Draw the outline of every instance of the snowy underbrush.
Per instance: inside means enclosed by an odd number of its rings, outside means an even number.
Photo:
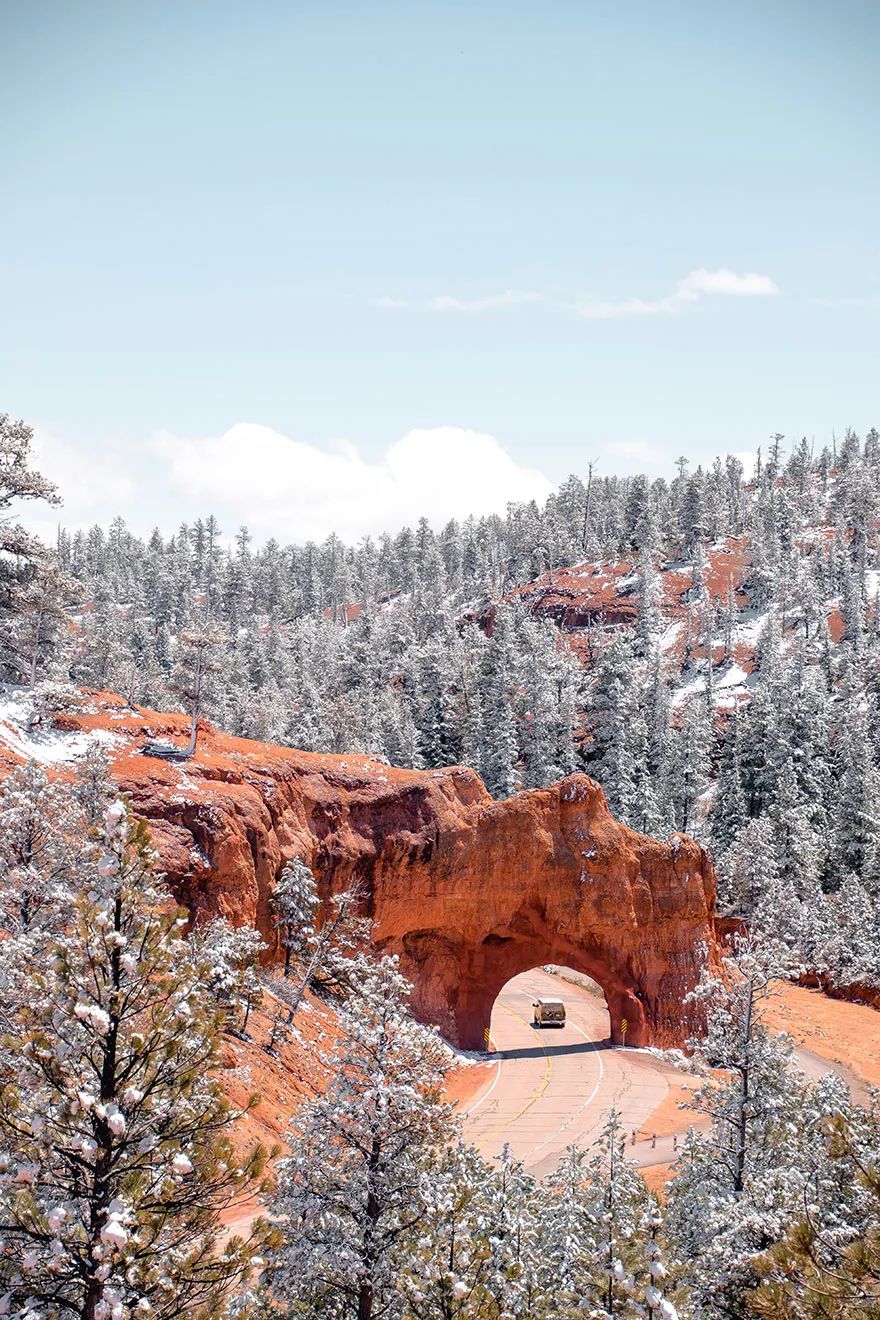
[[[125,742],[120,736],[103,729],[88,731],[70,731],[54,728],[53,715],[71,712],[86,712],[88,707],[83,695],[72,685],[46,682],[31,689],[6,685],[0,688],[0,743],[18,756],[45,764],[60,764],[74,761],[96,743],[108,748]]]

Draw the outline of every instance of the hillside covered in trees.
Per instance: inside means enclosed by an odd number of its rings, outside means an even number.
[[[691,1104],[703,1125],[683,1142],[665,1209],[633,1168],[616,1111],[594,1150],[573,1149],[550,1177],[537,1183],[508,1152],[488,1163],[467,1142],[441,1090],[448,1050],[408,1013],[409,989],[394,958],[376,958],[355,888],[321,907],[310,867],[296,857],[276,879],[271,912],[284,955],[281,965],[261,969],[259,933],[216,918],[187,931],[159,877],[146,831],[117,799],[100,746],[90,740],[63,783],[31,760],[7,776],[0,790],[3,1022],[0,1056],[0,1315],[118,1320],[155,1315],[393,1317],[397,1320],[567,1320],[576,1315],[697,1320],[877,1314],[878,1126],[834,1075],[813,1083],[794,1069],[790,1043],[764,1026],[760,1009],[775,983],[807,967],[839,984],[878,982],[878,710],[877,505],[880,498],[880,438],[875,431],[817,455],[801,443],[786,460],[779,436],[748,482],[735,460],[661,480],[572,477],[545,507],[510,507],[507,516],[404,531],[358,545],[254,546],[243,528],[228,545],[211,518],[143,543],[118,522],[41,546],[13,520],[20,501],[55,497],[29,460],[29,428],[1,419],[3,679],[0,739],[18,762],[35,749],[51,763],[65,709],[89,704],[88,688],[116,688],[125,701],[187,711],[195,740],[203,716],[234,732],[322,751],[365,752],[406,767],[472,763],[497,798],[583,768],[601,780],[614,811],[646,834],[688,829],[716,850],[723,908],[752,926],[721,964],[706,966],[693,997],[707,1030],[690,1042],[690,1068],[704,1079]],[[321,1056],[327,1090],[297,1109],[273,1186],[265,1181],[267,1151],[231,1141],[243,1111],[231,1108],[216,1079],[224,1038],[246,1038],[254,1008],[271,1017],[266,1052],[298,1039],[308,991],[331,1003],[338,1025]],[[229,1243],[222,1213],[255,1199],[272,1213]]]
[[[348,547],[333,535],[322,544],[254,545],[245,527],[225,537],[211,516],[142,541],[117,522],[73,535],[61,529],[54,552],[27,554],[28,538],[9,543],[19,567],[7,601],[6,678],[29,687],[49,679],[120,691],[128,700],[166,709],[192,707],[193,655],[199,655],[199,711],[229,732],[315,751],[369,753],[406,767],[473,766],[496,797],[547,784],[578,768],[596,776],[621,820],[657,837],[683,829],[712,847],[719,868],[721,911],[749,916],[761,901],[787,914],[787,936],[809,965],[841,983],[880,980],[876,938],[880,817],[880,611],[877,606],[880,434],[874,429],[821,448],[775,436],[747,481],[737,458],[692,471],[682,458],[674,478],[571,476],[545,504],[511,506],[506,515],[431,528],[427,522]],[[4,433],[8,455],[27,441],[27,428],[6,421]],[[46,495],[49,483],[36,476],[15,494]]]

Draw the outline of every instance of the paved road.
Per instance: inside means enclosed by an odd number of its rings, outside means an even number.
[[[497,1156],[506,1141],[532,1174],[540,1177],[554,1169],[566,1147],[574,1143],[585,1148],[596,1140],[612,1106],[618,1110],[627,1133],[651,1130],[650,1118],[682,1076],[673,1067],[641,1051],[610,1047],[608,1014],[602,996],[537,968],[510,981],[497,999],[490,1029],[498,1060],[485,1086],[465,1108],[465,1134],[487,1157]],[[832,1071],[845,1078],[856,1100],[864,1101],[868,1090],[856,1075],[803,1049],[795,1050],[794,1063],[814,1080]],[[627,1156],[643,1167],[666,1163],[675,1158],[675,1140],[672,1135],[627,1143]],[[531,1027],[533,999],[540,997],[563,997],[568,1015],[564,1029]],[[706,1125],[691,1112],[682,1110],[680,1131]]]
[[[541,1177],[555,1167],[565,1148],[573,1143],[585,1148],[597,1138],[612,1106],[618,1110],[627,1133],[640,1130],[679,1078],[674,1068],[640,1051],[610,1047],[609,1019],[603,998],[537,968],[510,981],[496,1001],[490,1033],[499,1059],[486,1085],[465,1109],[465,1133],[487,1157],[497,1155],[506,1141],[532,1174]],[[568,1015],[565,1027],[536,1029],[531,1026],[533,999],[540,997],[563,997]],[[672,1157],[672,1137],[626,1145],[628,1155],[642,1165],[664,1163]]]

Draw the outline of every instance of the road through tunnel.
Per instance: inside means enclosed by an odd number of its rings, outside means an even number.
[[[603,989],[593,978],[570,967],[546,964],[518,974],[504,984],[492,1007],[490,1025],[486,1042],[491,1050],[506,1052],[513,1018],[520,1030],[525,1027],[537,1032],[536,1046],[546,1052],[559,1053],[565,1048],[582,1048],[586,1038],[597,1047],[610,1047],[612,1043],[611,1019]],[[588,1001],[591,1007],[588,1034],[572,1016],[572,1005],[581,1006]],[[561,1017],[552,1008],[549,1014],[536,1011],[535,1004],[541,1001],[552,1003],[557,998],[563,1009]],[[540,1021],[546,1014],[548,1021]]]
[[[451,1007],[458,1042],[463,1048],[479,1049],[485,1046],[494,1008],[504,987],[514,978],[535,968],[551,966],[564,968],[562,974],[585,979],[603,995],[607,1010],[609,1042],[613,1044],[645,1045],[649,1043],[651,1033],[644,993],[625,967],[615,967],[596,951],[564,945],[558,941],[553,945],[489,935],[470,954],[471,967],[456,987]]]

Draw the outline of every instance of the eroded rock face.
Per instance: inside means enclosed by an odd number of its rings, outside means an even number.
[[[625,1020],[627,1044],[681,1044],[689,1029],[683,998],[698,978],[700,959],[713,950],[714,876],[709,854],[684,836],[663,844],[639,835],[612,819],[600,787],[586,776],[571,776],[555,786],[495,803],[473,770],[404,771],[361,756],[319,756],[203,731],[197,757],[181,767],[137,753],[144,736],[183,736],[184,717],[125,711],[118,699],[100,696],[97,713],[72,717],[77,728],[102,727],[118,735],[112,773],[137,813],[150,823],[162,865],[180,899],[198,917],[220,912],[234,922],[255,924],[272,943],[270,896],[282,865],[297,853],[311,866],[325,895],[340,891],[357,878],[365,882],[379,946],[398,955],[414,986],[414,1009],[462,1047],[480,1047],[496,994],[510,977],[539,964],[568,965],[593,977],[606,991],[614,1040],[620,1042]]]

